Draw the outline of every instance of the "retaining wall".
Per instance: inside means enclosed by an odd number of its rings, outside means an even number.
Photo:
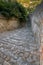
[[[0,32],[7,31],[8,30],[12,30],[18,28],[20,24],[19,25],[19,20],[15,18],[14,18],[7,20],[3,17],[0,16]]]
[[[40,59],[39,58],[40,65],[43,65],[43,1],[41,4],[36,7],[36,9],[33,14],[31,20],[32,28],[33,34],[34,32],[34,37],[35,43],[39,45],[37,45],[38,47],[38,48],[40,56],[39,55]]]

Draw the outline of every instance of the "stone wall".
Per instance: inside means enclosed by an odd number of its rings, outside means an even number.
[[[34,35],[35,41],[36,44],[37,42],[39,46],[40,44],[40,37],[41,31],[40,33],[41,28],[41,24],[40,23],[38,19],[37,21],[37,17],[33,16],[32,20],[31,24],[32,22],[32,30]]]
[[[33,14],[31,20],[32,26],[32,30],[34,34],[35,43],[39,45],[36,46],[38,47],[38,51],[40,56],[39,55],[40,59],[39,58],[40,65],[43,65],[43,1],[41,4],[36,7],[36,9]]]
[[[0,17],[0,32],[7,31],[7,30],[11,30],[15,29],[19,27],[19,20],[15,18],[14,18],[7,20],[3,17]]]

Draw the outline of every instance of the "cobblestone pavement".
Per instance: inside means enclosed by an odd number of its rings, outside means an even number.
[[[35,44],[34,41],[33,32],[32,34],[31,28],[23,28],[13,31],[9,31],[11,32],[7,31],[9,32],[0,33],[0,65],[39,65],[39,61],[38,63],[39,59],[39,55],[37,53],[36,55],[38,48],[38,44]]]

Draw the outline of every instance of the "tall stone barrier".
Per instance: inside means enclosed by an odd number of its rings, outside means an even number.
[[[32,15],[31,22],[32,26],[32,30],[34,34],[34,39],[36,44],[38,44],[37,47],[38,45],[38,50],[40,57],[39,55],[40,59],[39,58],[40,65],[43,65],[43,1],[42,3],[38,5]]]

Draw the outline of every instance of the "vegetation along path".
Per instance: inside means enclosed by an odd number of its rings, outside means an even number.
[[[14,31],[9,31],[11,32],[7,31],[9,32],[0,33],[0,65],[39,65],[38,59],[39,61],[39,56],[40,55],[36,54],[38,49],[38,44],[36,44],[34,43],[34,39],[33,34],[30,27],[23,27],[25,28],[18,29]]]

